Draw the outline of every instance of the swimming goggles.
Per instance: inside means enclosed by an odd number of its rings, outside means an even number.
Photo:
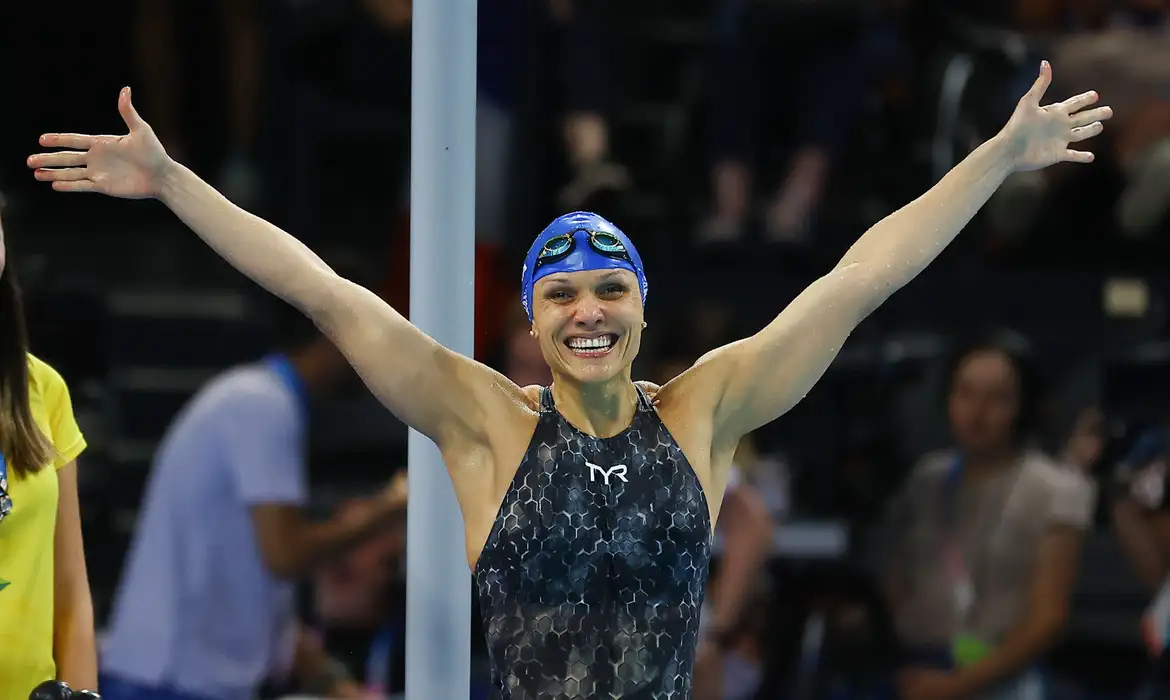
[[[576,246],[576,233],[585,233],[588,237],[590,247],[598,253],[609,258],[622,260],[634,264],[624,245],[619,238],[612,234],[605,232],[582,229],[572,231],[552,237],[544,245],[538,254],[535,268],[554,263],[563,259],[573,252]]]

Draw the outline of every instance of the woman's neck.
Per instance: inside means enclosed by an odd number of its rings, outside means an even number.
[[[980,482],[1008,470],[1017,464],[1020,458],[1021,451],[1014,446],[1006,446],[1002,448],[975,453],[969,452],[965,453],[963,469],[965,478],[971,481]]]
[[[637,408],[637,389],[629,377],[622,375],[603,383],[583,384],[562,378],[554,379],[551,389],[557,409],[568,422],[583,432],[596,437],[607,438],[617,435],[630,426]]]

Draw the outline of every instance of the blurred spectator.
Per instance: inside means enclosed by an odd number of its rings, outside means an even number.
[[[890,552],[883,565],[888,597],[898,634],[905,646],[905,657],[898,681],[902,699],[915,700],[934,698],[1041,698],[1043,690],[1036,665],[1059,636],[1067,619],[1082,534],[1091,519],[1092,488],[1082,475],[1027,447],[1037,392],[1030,369],[1008,340],[997,339],[972,345],[959,354],[950,374],[947,407],[956,448],[922,458],[889,509]]]
[[[314,610],[325,648],[336,658],[345,660],[351,674],[375,697],[404,692],[405,636],[405,597],[400,575],[405,562],[405,522],[399,519],[383,532],[377,533],[345,554],[326,563],[314,578]],[[359,512],[365,506],[360,499],[344,503],[339,510],[339,516],[344,518],[347,512]]]
[[[315,609],[324,625],[342,627],[359,627],[386,618],[390,612],[385,594],[402,565],[405,545],[404,522],[392,522],[384,532],[376,533],[347,552],[325,563],[315,575]],[[357,517],[367,505],[363,499],[346,501],[337,511],[338,517]]]
[[[1142,620],[1143,637],[1154,663],[1137,698],[1160,698],[1170,693],[1170,560],[1170,493],[1167,489],[1167,468],[1170,463],[1170,444],[1165,426],[1145,432],[1132,446],[1116,468],[1109,490],[1114,531],[1135,572],[1154,597]]]
[[[200,115],[226,119],[227,149],[216,184],[224,194],[242,206],[253,207],[259,194],[258,170],[255,161],[263,66],[264,23],[260,20],[258,0],[220,0],[208,4],[221,32],[224,55],[219,63],[221,70],[213,84],[225,91],[209,101],[228,110],[226,114]],[[188,32],[193,8],[178,0],[138,0],[134,29],[137,67],[144,84],[136,93],[144,103],[143,113],[148,114],[157,134],[173,157],[182,162],[189,162],[195,138],[206,131],[206,126],[184,123],[183,117],[193,106],[195,99],[185,59],[196,47]],[[211,56],[213,66],[217,57]]]
[[[700,233],[701,242],[731,241],[740,237],[751,213],[756,173],[767,175],[774,162],[787,162],[779,185],[766,195],[765,233],[771,241],[803,241],[825,192],[833,163],[852,134],[853,128],[884,73],[892,67],[900,49],[898,33],[880,16],[859,9],[852,3],[819,2],[802,4],[721,0],[717,5],[714,89],[714,159],[712,175],[714,214]]]
[[[295,619],[293,582],[328,557],[362,540],[404,509],[406,500],[404,474],[376,496],[358,502],[326,522],[313,522],[302,512],[308,500],[305,454],[308,400],[335,391],[353,373],[341,353],[306,319],[289,307],[284,307],[288,322],[283,350],[251,365],[230,369],[207,384],[177,415],[156,453],[135,532],[116,597],[102,656],[102,691],[107,700],[148,697],[158,699],[251,697],[264,679],[291,674],[308,693],[357,698],[362,693],[343,668],[320,653],[320,645]]]

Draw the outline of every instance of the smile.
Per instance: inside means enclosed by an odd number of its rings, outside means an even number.
[[[596,358],[606,356],[616,345],[618,338],[617,334],[605,334],[597,337],[572,337],[566,340],[565,344],[575,356],[586,358]]]

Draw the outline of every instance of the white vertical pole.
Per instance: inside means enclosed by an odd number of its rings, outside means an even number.
[[[477,0],[426,0],[413,3],[410,207],[411,213],[410,318],[415,325],[449,349],[471,356],[474,348],[474,198],[477,25]],[[454,492],[437,447],[413,429],[409,436],[409,502],[407,542],[406,696],[408,700],[467,700],[470,686],[470,635],[471,581],[465,555],[465,538]]]

